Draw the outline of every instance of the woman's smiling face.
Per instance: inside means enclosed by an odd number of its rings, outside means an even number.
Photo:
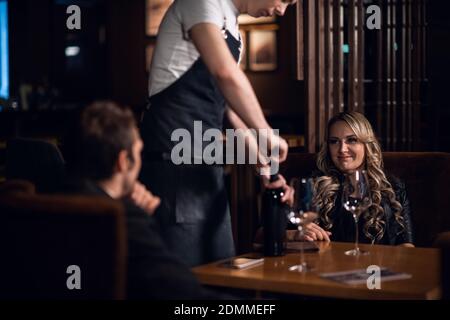
[[[348,124],[343,121],[338,121],[330,127],[328,141],[328,145],[331,158],[335,166],[344,174],[353,172],[354,170],[359,169],[363,166],[365,158],[365,148],[364,143],[361,142]]]

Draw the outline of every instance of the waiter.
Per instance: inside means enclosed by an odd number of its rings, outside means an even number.
[[[279,148],[279,163],[286,159],[288,148],[286,141],[273,133],[263,114],[261,107],[247,78],[238,66],[242,45],[237,19],[239,14],[247,13],[254,17],[283,15],[287,7],[297,1],[269,0],[175,0],[169,9],[160,27],[149,78],[149,90],[150,102],[142,120],[141,133],[144,141],[143,168],[141,180],[153,192],[162,198],[161,205],[155,215],[160,224],[166,243],[189,267],[233,256],[234,250],[228,202],[222,167],[218,165],[192,164],[175,165],[170,157],[176,142],[172,141],[172,133],[178,129],[185,129],[193,136],[192,151],[199,144],[204,147],[203,139],[194,133],[196,124],[201,123],[202,132],[210,128],[222,129],[224,115],[228,118],[233,127],[243,129],[266,129],[266,140],[269,146]],[[268,188],[283,187],[288,194],[290,190],[282,177],[277,182],[269,183],[266,176],[262,183]]]

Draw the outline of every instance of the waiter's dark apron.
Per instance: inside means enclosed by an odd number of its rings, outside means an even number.
[[[201,121],[203,131],[214,128],[222,130],[225,110],[225,100],[215,80],[200,57],[185,74],[166,89],[150,98],[150,105],[144,115],[141,125],[141,134],[144,141],[143,166],[140,179],[153,193],[161,197],[161,204],[155,215],[161,226],[162,235],[170,249],[189,266],[193,266],[233,256],[235,252],[234,247],[227,194],[223,174],[223,167],[219,165],[191,164],[174,165],[170,158],[172,148],[179,142],[171,142],[171,136],[174,130],[181,128],[187,129],[194,140],[194,121]],[[238,62],[240,42],[233,37],[229,31],[224,29],[223,33],[232,54]]]

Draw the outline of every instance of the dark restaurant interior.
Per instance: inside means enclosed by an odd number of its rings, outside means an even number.
[[[63,194],[59,189],[67,174],[66,162],[84,151],[70,142],[82,110],[95,101],[110,101],[130,109],[139,127],[149,99],[149,73],[159,38],[158,29],[171,1],[139,0],[0,0],[0,226],[0,244],[3,254],[0,272],[7,280],[0,282],[1,299],[194,299],[311,299],[449,299],[450,295],[450,124],[448,94],[450,67],[450,2],[445,0],[305,0],[291,1],[283,16],[257,18],[239,17],[239,29],[244,43],[239,68],[248,79],[269,126],[277,130],[289,146],[289,152],[279,171],[289,184],[292,178],[309,176],[317,170],[317,159],[331,127],[329,120],[341,112],[358,112],[367,118],[381,147],[384,170],[401,179],[406,187],[414,237],[414,248],[363,242],[360,247],[370,252],[359,260],[344,255],[343,250],[353,246],[352,242],[314,240],[317,250],[304,245],[310,241],[294,241],[302,250],[286,249],[277,257],[258,252],[255,242],[269,234],[261,232],[266,190],[250,164],[224,164],[223,169],[235,256],[258,260],[258,264],[241,268],[211,261],[198,265],[164,267],[162,263],[172,260],[170,248],[163,249],[171,257],[145,261],[143,265],[130,264],[129,256],[136,254],[128,237],[132,231],[124,207],[115,200]],[[355,285],[325,279],[325,273],[366,268],[370,265],[379,265],[405,278],[382,278],[381,290],[368,290],[365,281]],[[300,275],[289,268],[301,258],[313,265],[313,270]],[[380,28],[369,28],[371,5],[379,9]],[[82,289],[69,288],[78,267],[81,272]],[[139,280],[133,268],[155,272],[154,278]],[[79,28],[69,28],[70,19],[78,13],[67,8],[79,7]],[[193,286],[175,295],[176,286],[165,278]],[[26,268],[34,261],[40,262],[32,271]],[[177,178],[167,177],[166,185],[174,184]],[[151,294],[141,287],[146,285],[150,280]],[[302,231],[291,224],[287,229]],[[148,137],[143,137],[145,150]],[[207,229],[216,230],[215,224]]]

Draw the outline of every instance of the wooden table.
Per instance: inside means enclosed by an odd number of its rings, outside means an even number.
[[[220,267],[218,262],[193,268],[193,271],[201,282],[205,285],[270,292],[308,296],[359,299],[439,299],[441,295],[441,281],[440,254],[439,250],[430,248],[411,248],[375,245],[360,245],[361,249],[370,251],[369,255],[356,257],[344,255],[345,251],[353,248],[353,243],[328,243],[323,242],[319,243],[320,251],[313,253],[305,253],[305,261],[314,267],[313,272],[301,273],[289,271],[289,267],[299,263],[300,259],[299,253],[288,254],[282,257],[266,257],[263,264],[247,269],[239,270]],[[381,267],[386,267],[393,271],[407,273],[413,275],[410,279],[381,282],[381,289],[369,290],[366,284],[356,285],[350,285],[344,284],[319,277],[318,273],[345,271],[356,269],[365,269],[371,265],[377,265]]]

